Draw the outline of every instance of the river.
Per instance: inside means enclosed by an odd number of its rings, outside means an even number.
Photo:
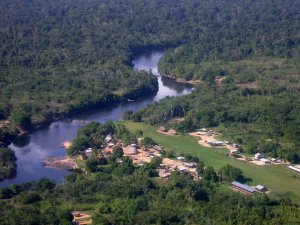
[[[50,126],[38,129],[34,132],[15,140],[9,147],[15,151],[18,159],[17,162],[17,176],[13,179],[9,180],[5,180],[0,183],[0,187],[5,187],[11,185],[12,183],[19,184],[26,182],[26,181],[37,180],[44,177],[55,180],[57,183],[61,183],[64,176],[70,172],[66,170],[59,170],[42,167],[42,160],[49,156],[61,157],[66,155],[66,149],[61,148],[63,142],[70,140],[76,137],[76,132],[82,125],[72,123],[65,120],[61,120],[52,123]],[[69,117],[72,119],[96,121],[103,123],[107,121],[112,121],[121,120],[121,112],[128,110],[136,111],[147,105],[166,97],[167,96],[177,96],[189,94],[191,91],[192,86],[189,84],[179,83],[169,78],[160,76],[157,70],[157,64],[159,60],[163,55],[163,51],[152,51],[137,55],[133,61],[134,68],[140,70],[147,70],[151,69],[153,74],[158,77],[159,87],[159,91],[155,94],[150,95],[130,102],[125,102],[83,112]]]

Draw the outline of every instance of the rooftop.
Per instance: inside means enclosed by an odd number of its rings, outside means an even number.
[[[250,187],[235,181],[231,183],[233,185],[247,191],[251,193],[254,193],[255,191],[256,190]]]

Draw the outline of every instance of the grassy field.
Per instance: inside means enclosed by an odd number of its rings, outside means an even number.
[[[177,153],[188,153],[199,158],[207,165],[213,166],[215,170],[219,170],[223,166],[227,164],[240,168],[243,172],[248,184],[251,185],[255,185],[259,184],[264,186],[272,191],[291,198],[296,203],[300,204],[300,179],[298,175],[287,169],[287,165],[265,165],[259,166],[252,163],[231,158],[224,155],[230,150],[223,148],[210,148],[199,145],[195,137],[185,136],[170,136],[157,132],[155,127],[150,126],[143,123],[139,123],[123,122],[131,132],[137,129],[144,131],[144,137],[150,137],[156,142],[164,146],[166,150],[176,150]]]

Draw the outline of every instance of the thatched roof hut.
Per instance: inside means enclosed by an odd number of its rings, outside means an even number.
[[[164,178],[168,177],[168,175],[164,172],[166,171],[162,170],[159,172],[159,177]]]
[[[137,153],[139,152],[135,149],[137,148],[130,145],[127,146],[127,147],[123,149],[124,154],[131,155],[139,154]]]
[[[169,134],[176,135],[177,133],[174,129],[170,129],[168,132]]]
[[[164,132],[166,131],[165,127],[161,126],[158,130]]]
[[[152,148],[157,151],[162,151],[162,147],[161,147],[157,145],[156,145]]]

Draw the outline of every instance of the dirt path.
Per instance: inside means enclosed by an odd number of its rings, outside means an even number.
[[[206,136],[204,135],[208,132],[203,132],[202,131],[203,135],[199,135],[198,132],[194,132],[190,133],[191,136],[200,137],[201,137],[202,140],[199,140],[198,143],[203,146],[207,147],[216,148],[228,148],[230,150],[236,150],[238,149],[230,145],[225,144],[217,146],[212,146],[206,142],[211,141],[220,141],[216,139],[215,140],[215,135],[210,136]]]

